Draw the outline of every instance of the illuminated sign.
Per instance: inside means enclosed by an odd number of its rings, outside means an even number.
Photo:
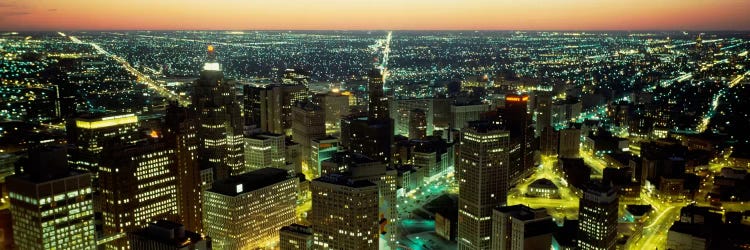
[[[529,97],[527,96],[508,96],[507,98],[506,96],[506,101],[510,102],[514,102],[527,101]]]

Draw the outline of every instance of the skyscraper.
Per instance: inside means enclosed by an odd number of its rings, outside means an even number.
[[[353,180],[346,176],[338,174],[329,174],[314,180],[311,184],[312,198],[312,213],[309,218],[313,226],[316,248],[329,249],[340,249],[377,250],[379,245],[378,214],[378,187],[375,183],[365,180]]]
[[[29,170],[22,174],[14,175],[6,178],[10,202],[10,208],[12,219],[13,239],[18,249],[92,249],[96,248],[93,203],[91,181],[91,175],[85,172],[71,171],[67,167],[65,147],[53,147],[44,149],[35,149],[30,152],[25,167]]]
[[[215,55],[213,46],[208,46],[208,57],[198,78],[194,83],[193,104],[198,112],[198,120],[200,124],[197,135],[200,140],[198,151],[199,160],[201,168],[213,168],[214,179],[222,179],[232,175],[236,175],[244,172],[243,145],[242,137],[243,125],[239,103],[236,99],[233,82],[225,79]]]
[[[581,130],[576,128],[566,128],[559,131],[559,144],[558,148],[559,152],[558,154],[560,158],[578,158],[580,153],[581,135]]]
[[[509,176],[512,183],[521,178],[533,167],[533,149],[532,145],[534,132],[530,114],[528,114],[528,95],[507,94],[505,98],[505,107],[499,111],[500,121],[508,130],[510,135],[511,143],[510,160],[511,158]]]
[[[616,248],[617,224],[619,200],[616,191],[608,184],[602,183],[598,181],[592,181],[584,189],[584,194],[579,206],[579,226],[577,238],[579,249],[586,250],[592,249],[597,250],[612,250]]]
[[[536,118],[535,135],[540,136],[545,128],[552,126],[552,96],[551,92],[541,91],[536,92],[535,100],[536,102],[535,108],[536,110]]]
[[[264,168],[213,182],[213,187],[205,192],[204,199],[204,226],[206,234],[210,236],[216,249],[251,249],[267,247],[277,245],[279,238],[279,229],[295,222],[295,209],[299,179],[291,175],[286,171],[274,168]]]
[[[509,133],[488,121],[476,121],[470,123],[461,133],[459,160],[457,167],[457,175],[459,186],[459,211],[458,244],[460,250],[479,249],[490,249],[492,228],[491,219],[493,208],[505,204],[508,190],[509,147]]]
[[[293,119],[292,126],[292,137],[294,141],[300,144],[302,164],[304,166],[308,166],[312,164],[310,160],[311,154],[311,146],[312,140],[322,138],[326,136],[325,119],[325,112],[321,107],[311,102],[297,102],[292,108]]]
[[[200,168],[198,165],[198,152],[199,140],[197,136],[197,115],[189,108],[180,107],[173,103],[167,107],[163,137],[167,147],[175,150],[175,157],[177,185],[178,194],[177,198],[178,212],[181,224],[189,230],[196,232],[202,232],[202,206],[201,199],[203,188],[201,184]]]
[[[100,181],[103,198],[103,231],[105,235],[110,236],[145,228],[150,222],[161,219],[178,221],[177,167],[175,157],[175,149],[162,142],[153,140],[129,145],[116,144],[111,146],[103,153],[104,157],[100,169]],[[122,237],[107,244],[107,249],[126,249],[128,244],[126,238]]]
[[[409,139],[424,139],[427,135],[427,127],[428,125],[427,116],[424,110],[418,109],[414,109],[409,112]]]
[[[356,153],[360,153],[385,163],[389,163],[392,157],[391,148],[393,143],[394,125],[394,121],[389,117],[388,104],[387,98],[384,94],[383,85],[383,78],[379,69],[371,69],[368,74],[369,107],[367,118],[360,115],[351,115],[341,120],[341,143],[342,147]]]
[[[293,117],[291,109],[296,102],[302,101],[308,98],[308,90],[305,85],[299,84],[290,85],[284,84],[271,84],[269,85],[244,85],[244,90],[245,97],[244,106],[246,121],[246,125],[254,125],[263,131],[278,134],[291,135]]]
[[[519,204],[520,205],[498,207],[493,210],[492,223],[492,250],[515,250],[550,249],[551,244],[552,232],[557,226],[553,221],[551,216],[547,214],[546,209],[542,208],[538,209],[533,209],[525,205]]]

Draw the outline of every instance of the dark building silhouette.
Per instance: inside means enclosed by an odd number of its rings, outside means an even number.
[[[166,250],[211,250],[211,239],[198,233],[187,230],[184,225],[166,220],[159,220],[149,224],[148,227],[129,233],[128,237],[130,249]]]

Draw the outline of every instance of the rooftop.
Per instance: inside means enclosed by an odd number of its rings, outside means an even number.
[[[207,191],[217,193],[229,196],[234,196],[256,190],[295,177],[290,176],[286,170],[275,168],[265,168],[220,180],[213,183],[213,187]]]

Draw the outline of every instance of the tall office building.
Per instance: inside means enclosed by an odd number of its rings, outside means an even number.
[[[279,232],[280,236],[280,245],[279,243],[280,250],[309,250],[313,249],[313,232],[311,227],[301,225],[297,224],[291,224],[291,225],[282,227]]]
[[[293,115],[291,109],[296,102],[307,100],[308,96],[308,91],[305,85],[299,84],[292,85],[282,84],[272,84],[268,85],[245,85],[243,90],[245,95],[244,106],[244,111],[246,119],[246,125],[253,125],[265,132],[288,135],[291,135]]]
[[[478,101],[474,102],[461,102],[455,103],[450,106],[451,120],[451,126],[457,129],[461,129],[467,126],[469,121],[474,121],[479,120],[481,114],[486,112],[489,110],[490,106],[482,103]]]
[[[458,246],[460,250],[477,249],[490,249],[492,228],[491,222],[492,208],[506,204],[508,188],[509,151],[509,133],[488,121],[476,121],[470,123],[461,133],[459,160],[457,167],[457,175],[459,186],[459,207]]]
[[[414,109],[409,112],[409,139],[424,139],[427,135],[427,129],[428,125],[427,116],[425,111],[420,109]]]
[[[394,121],[389,117],[388,102],[383,90],[383,80],[382,75],[378,69],[373,69],[368,73],[369,105],[367,118],[357,115],[351,115],[341,120],[341,144],[344,148],[356,153],[360,153],[377,160],[387,163],[391,162],[391,148],[393,143],[394,125]]]
[[[203,191],[200,168],[198,164],[198,154],[199,140],[197,136],[198,125],[197,116],[191,109],[177,106],[175,102],[167,107],[163,132],[163,137],[167,147],[175,150],[175,157],[177,188],[177,198],[178,212],[180,219],[180,223],[187,229],[198,233],[202,232],[202,208],[201,197]]]
[[[311,102],[297,102],[292,109],[293,118],[292,127],[292,137],[294,141],[300,144],[302,164],[304,166],[308,166],[312,164],[310,160],[311,154],[311,146],[312,140],[322,138],[326,136],[325,119],[325,114],[323,109],[319,106]]]
[[[184,225],[166,220],[159,220],[148,224],[147,228],[128,233],[128,238],[130,249],[166,250],[211,250],[211,246],[210,239],[198,233],[187,230]]]
[[[577,237],[578,245],[579,249],[586,250],[592,249],[599,250],[611,250],[616,249],[617,223],[619,200],[616,191],[608,184],[602,183],[598,181],[593,181],[584,188],[584,194],[579,206],[579,227]]]
[[[337,174],[329,174],[314,180],[311,184],[312,198],[312,213],[309,218],[313,228],[316,248],[325,249],[353,249],[364,250],[368,249],[375,250],[379,248],[378,203],[378,187],[375,183],[365,180],[353,180],[346,176]]]
[[[286,139],[284,135],[268,133],[261,133],[259,134],[247,135],[244,137],[245,143],[245,163],[249,171],[257,170],[268,167],[283,169],[294,173],[294,169],[288,169],[286,162]]]
[[[559,131],[559,137],[558,156],[561,158],[578,158],[580,154],[580,148],[581,140],[580,141],[581,134],[581,130],[576,128],[566,128]]]
[[[176,150],[163,142],[152,141],[129,145],[116,144],[109,147],[104,153],[104,159],[100,167],[100,181],[103,198],[103,233],[108,236],[134,231],[146,227],[150,222],[161,219],[178,221],[177,167],[175,157]],[[112,241],[105,246],[109,249],[127,249],[127,239],[123,237]]]
[[[199,77],[194,83],[193,104],[198,112],[198,120],[200,124],[197,135],[200,140],[198,151],[199,160],[201,168],[211,168],[215,179],[222,179],[232,175],[236,175],[244,172],[243,145],[243,125],[239,102],[236,98],[233,82],[225,79],[215,55],[213,47],[209,45],[207,61],[204,65]]]
[[[44,149],[36,149],[29,152],[29,158],[23,161],[28,171],[23,174],[19,174],[7,177],[6,182],[10,200],[10,208],[13,232],[13,240],[18,249],[92,249],[96,247],[91,177],[89,173],[69,170],[67,165],[65,147],[53,147]]]
[[[113,141],[118,141],[124,143],[131,143],[140,138],[138,134],[139,124],[138,117],[133,114],[83,114],[71,120],[66,129],[67,133],[68,144],[72,145],[71,149],[69,153],[70,157],[68,160],[72,168],[82,171],[87,171],[91,172],[94,179],[94,187],[96,193],[98,190],[98,185],[96,180],[99,172],[99,165],[104,145]]]
[[[510,164],[509,176],[512,184],[521,178],[533,168],[533,134],[534,132],[530,114],[528,112],[528,95],[507,94],[505,98],[505,107],[498,112],[500,121],[509,131],[511,141]]]
[[[541,136],[543,130],[548,127],[552,127],[552,92],[540,91],[536,93],[535,100],[536,104],[535,107],[536,121],[535,132],[535,136]]]
[[[390,116],[394,121],[394,134],[398,134],[411,137],[410,130],[413,126],[421,126],[419,125],[412,125],[412,111],[417,110],[421,110],[424,114],[424,121],[419,123],[424,123],[425,134],[429,135],[433,133],[434,127],[435,106],[439,99],[429,98],[421,98],[417,99],[401,99],[389,100],[389,109]]]
[[[324,110],[325,114],[325,119],[326,127],[335,129],[339,127],[339,124],[342,117],[349,115],[350,109],[350,99],[354,99],[350,92],[342,92],[338,91],[332,91],[328,93],[319,95],[316,96],[317,101]]]
[[[533,209],[525,205],[519,204],[520,205],[498,207],[493,210],[492,223],[492,250],[519,250],[550,249],[551,244],[552,234],[557,226],[553,221],[551,216],[547,214],[546,209],[542,208],[538,209]]]
[[[279,229],[295,222],[295,209],[299,179],[291,175],[286,171],[274,168],[264,168],[213,182],[213,187],[204,193],[204,229],[211,238],[213,247],[217,249],[251,249],[272,247],[278,244],[279,236]]]

